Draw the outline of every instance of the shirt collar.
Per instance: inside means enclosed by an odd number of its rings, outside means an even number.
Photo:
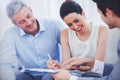
[[[40,28],[38,32],[39,33],[40,33],[46,30],[46,28],[41,22],[37,20],[38,23]],[[28,34],[24,32],[21,28],[19,28],[20,34],[21,37],[27,35],[28,35]],[[36,32],[36,34],[37,34],[37,33]]]
[[[26,35],[26,33],[20,28],[19,27],[20,35],[21,37]]]

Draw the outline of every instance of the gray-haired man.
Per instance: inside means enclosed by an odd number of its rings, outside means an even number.
[[[41,20],[36,19],[33,15],[32,9],[22,1],[20,0],[13,0],[8,4],[7,9],[7,13],[13,24],[15,24],[15,26],[10,28],[5,34],[3,38],[2,43],[0,50],[0,80],[39,80],[43,79],[44,80],[50,80],[53,78],[49,76],[49,75],[45,73],[33,72],[26,72],[18,74],[19,75],[14,74],[13,68],[17,67],[15,66],[14,57],[18,57],[17,58],[22,64],[25,68],[47,68],[46,63],[46,62],[48,58],[48,54],[50,54],[52,58],[52,59],[60,61],[59,60],[59,42],[61,27],[65,26],[64,25],[58,21],[53,20],[39,19]]]

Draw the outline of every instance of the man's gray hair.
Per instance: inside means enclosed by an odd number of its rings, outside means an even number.
[[[6,8],[8,17],[13,21],[12,17],[22,9],[22,7],[24,7],[29,8],[29,7],[26,3],[21,0],[12,0],[7,6]]]

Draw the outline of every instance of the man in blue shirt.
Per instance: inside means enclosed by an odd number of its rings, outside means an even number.
[[[61,27],[65,26],[61,23],[57,21],[52,20],[40,19],[41,20],[36,19],[33,15],[33,13],[30,7],[20,0],[14,0],[10,2],[7,7],[7,12],[8,16],[15,25],[15,26],[10,28],[5,34],[1,43],[0,54],[0,80],[43,80],[49,80],[53,79],[49,76],[45,77],[44,75],[48,75],[47,74],[36,72],[27,72],[21,73],[15,76],[13,69],[16,68],[15,59],[13,59],[17,57],[18,61],[26,68],[47,68],[46,63],[48,58],[48,54],[51,55],[52,59],[60,61],[59,47],[60,37],[60,33]]]

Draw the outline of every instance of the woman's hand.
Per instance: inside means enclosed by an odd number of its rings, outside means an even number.
[[[69,70],[73,70],[76,69],[74,70],[79,69],[80,64],[81,60],[82,59],[75,57],[77,58],[73,57],[75,58],[71,58],[62,64],[62,68],[65,69]]]
[[[48,59],[47,63],[47,67],[50,69],[60,69],[61,67],[59,63],[58,62],[58,61]]]
[[[94,65],[94,59],[90,58],[81,58],[76,57],[69,59],[69,60],[62,64],[62,67],[65,69],[69,69],[82,70],[86,70],[84,71],[92,69]]]

